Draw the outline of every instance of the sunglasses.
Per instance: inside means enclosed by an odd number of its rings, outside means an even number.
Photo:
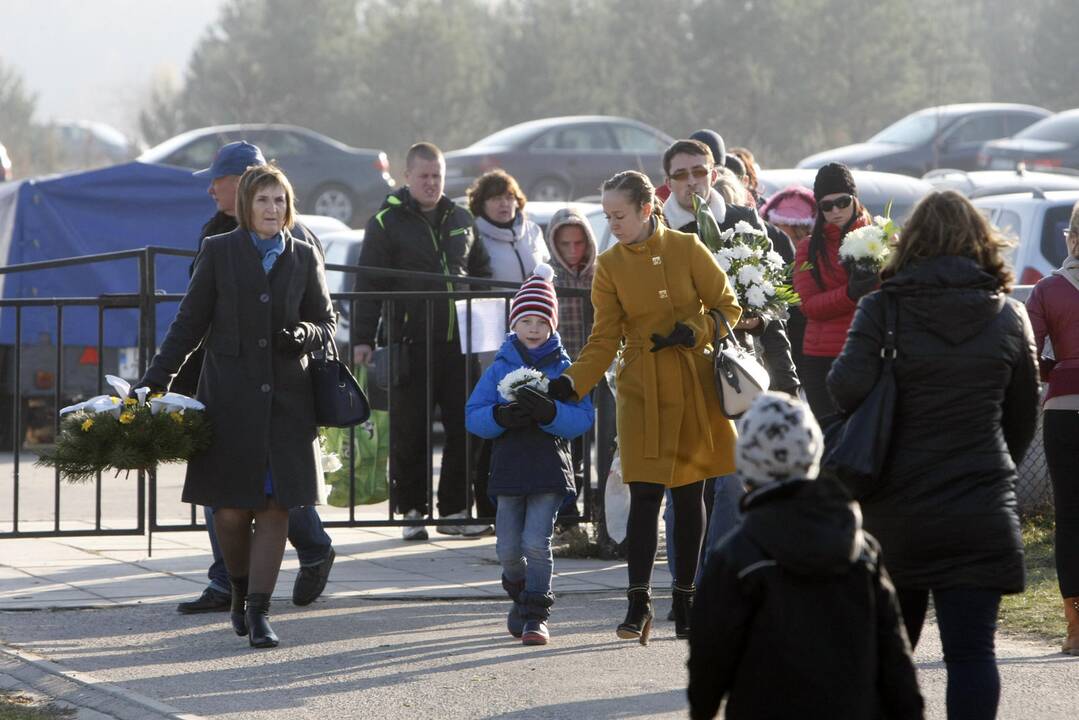
[[[845,209],[850,206],[853,200],[853,196],[849,195],[843,195],[833,200],[825,200],[818,202],[818,207],[821,212],[829,212],[836,208],[841,209]]]
[[[679,182],[687,180],[691,175],[698,180],[708,176],[712,168],[697,166],[690,169],[680,169],[669,175],[670,179]]]

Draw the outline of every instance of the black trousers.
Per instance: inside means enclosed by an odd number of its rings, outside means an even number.
[[[804,355],[798,370],[803,389],[809,406],[819,423],[829,416],[838,413],[838,409],[835,405],[827,389],[826,378],[835,358]]]
[[[465,429],[465,407],[468,396],[478,377],[478,363],[475,359],[469,364],[458,343],[432,343],[430,360],[431,390],[430,403],[427,396],[428,359],[426,345],[418,343],[408,344],[408,377],[392,389],[390,401],[392,497],[395,512],[404,513],[414,509],[426,514],[428,510],[427,468],[430,461],[426,445],[429,413],[437,406],[440,411],[445,440],[438,485],[437,500],[439,515],[444,517],[467,509],[467,433]]]
[[[1044,410],[1043,421],[1043,439],[1047,463],[1053,488],[1055,513],[1055,558],[1059,585],[1062,596],[1066,598],[1079,597],[1079,410]]]
[[[653,567],[658,544],[658,523],[659,511],[666,487],[660,484],[643,482],[629,482],[631,500],[627,526],[627,556],[629,586],[650,586]],[[670,489],[674,511],[675,583],[687,588],[693,586],[704,537],[705,519],[705,504],[702,495],[704,481]]]

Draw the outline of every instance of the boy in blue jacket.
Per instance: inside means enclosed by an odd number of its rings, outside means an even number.
[[[493,440],[488,491],[496,500],[496,550],[503,569],[502,583],[513,602],[507,622],[508,631],[527,645],[544,645],[550,640],[547,624],[554,598],[552,591],[553,560],[551,543],[556,517],[566,497],[575,495],[574,469],[569,441],[589,430],[595,415],[589,396],[576,403],[555,401],[533,385],[510,388],[511,382],[529,372],[547,379],[558,377],[571,363],[557,333],[558,303],[552,284],[553,269],[541,262],[519,290],[511,304],[509,326],[511,330],[491,366],[484,373],[467,402],[466,428],[475,435]]]

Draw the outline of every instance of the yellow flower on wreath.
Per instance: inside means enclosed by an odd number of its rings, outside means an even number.
[[[135,420],[135,414],[132,412],[126,411],[121,413],[119,417],[119,422],[123,424],[129,424]]]
[[[183,424],[184,419],[182,413],[178,411],[173,411],[168,414],[172,420],[178,424]]]
[[[124,398],[123,403],[124,405],[129,407],[133,406],[137,404],[137,398]]]
[[[91,429],[94,424],[94,420],[91,418],[87,418],[81,425],[81,429],[83,432],[87,432]]]

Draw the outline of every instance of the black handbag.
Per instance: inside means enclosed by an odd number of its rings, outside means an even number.
[[[878,486],[887,454],[895,415],[897,388],[895,375],[897,310],[891,297],[884,293],[885,321],[885,337],[880,353],[881,362],[876,383],[858,407],[848,415],[837,418],[825,431],[825,448],[822,465],[833,472],[847,488],[854,499],[864,498]]]
[[[309,355],[309,369],[313,390],[316,420],[319,427],[350,427],[363,423],[369,418],[371,411],[367,397],[347,366],[340,360],[333,338],[328,338],[325,342],[322,350],[313,352]]]

